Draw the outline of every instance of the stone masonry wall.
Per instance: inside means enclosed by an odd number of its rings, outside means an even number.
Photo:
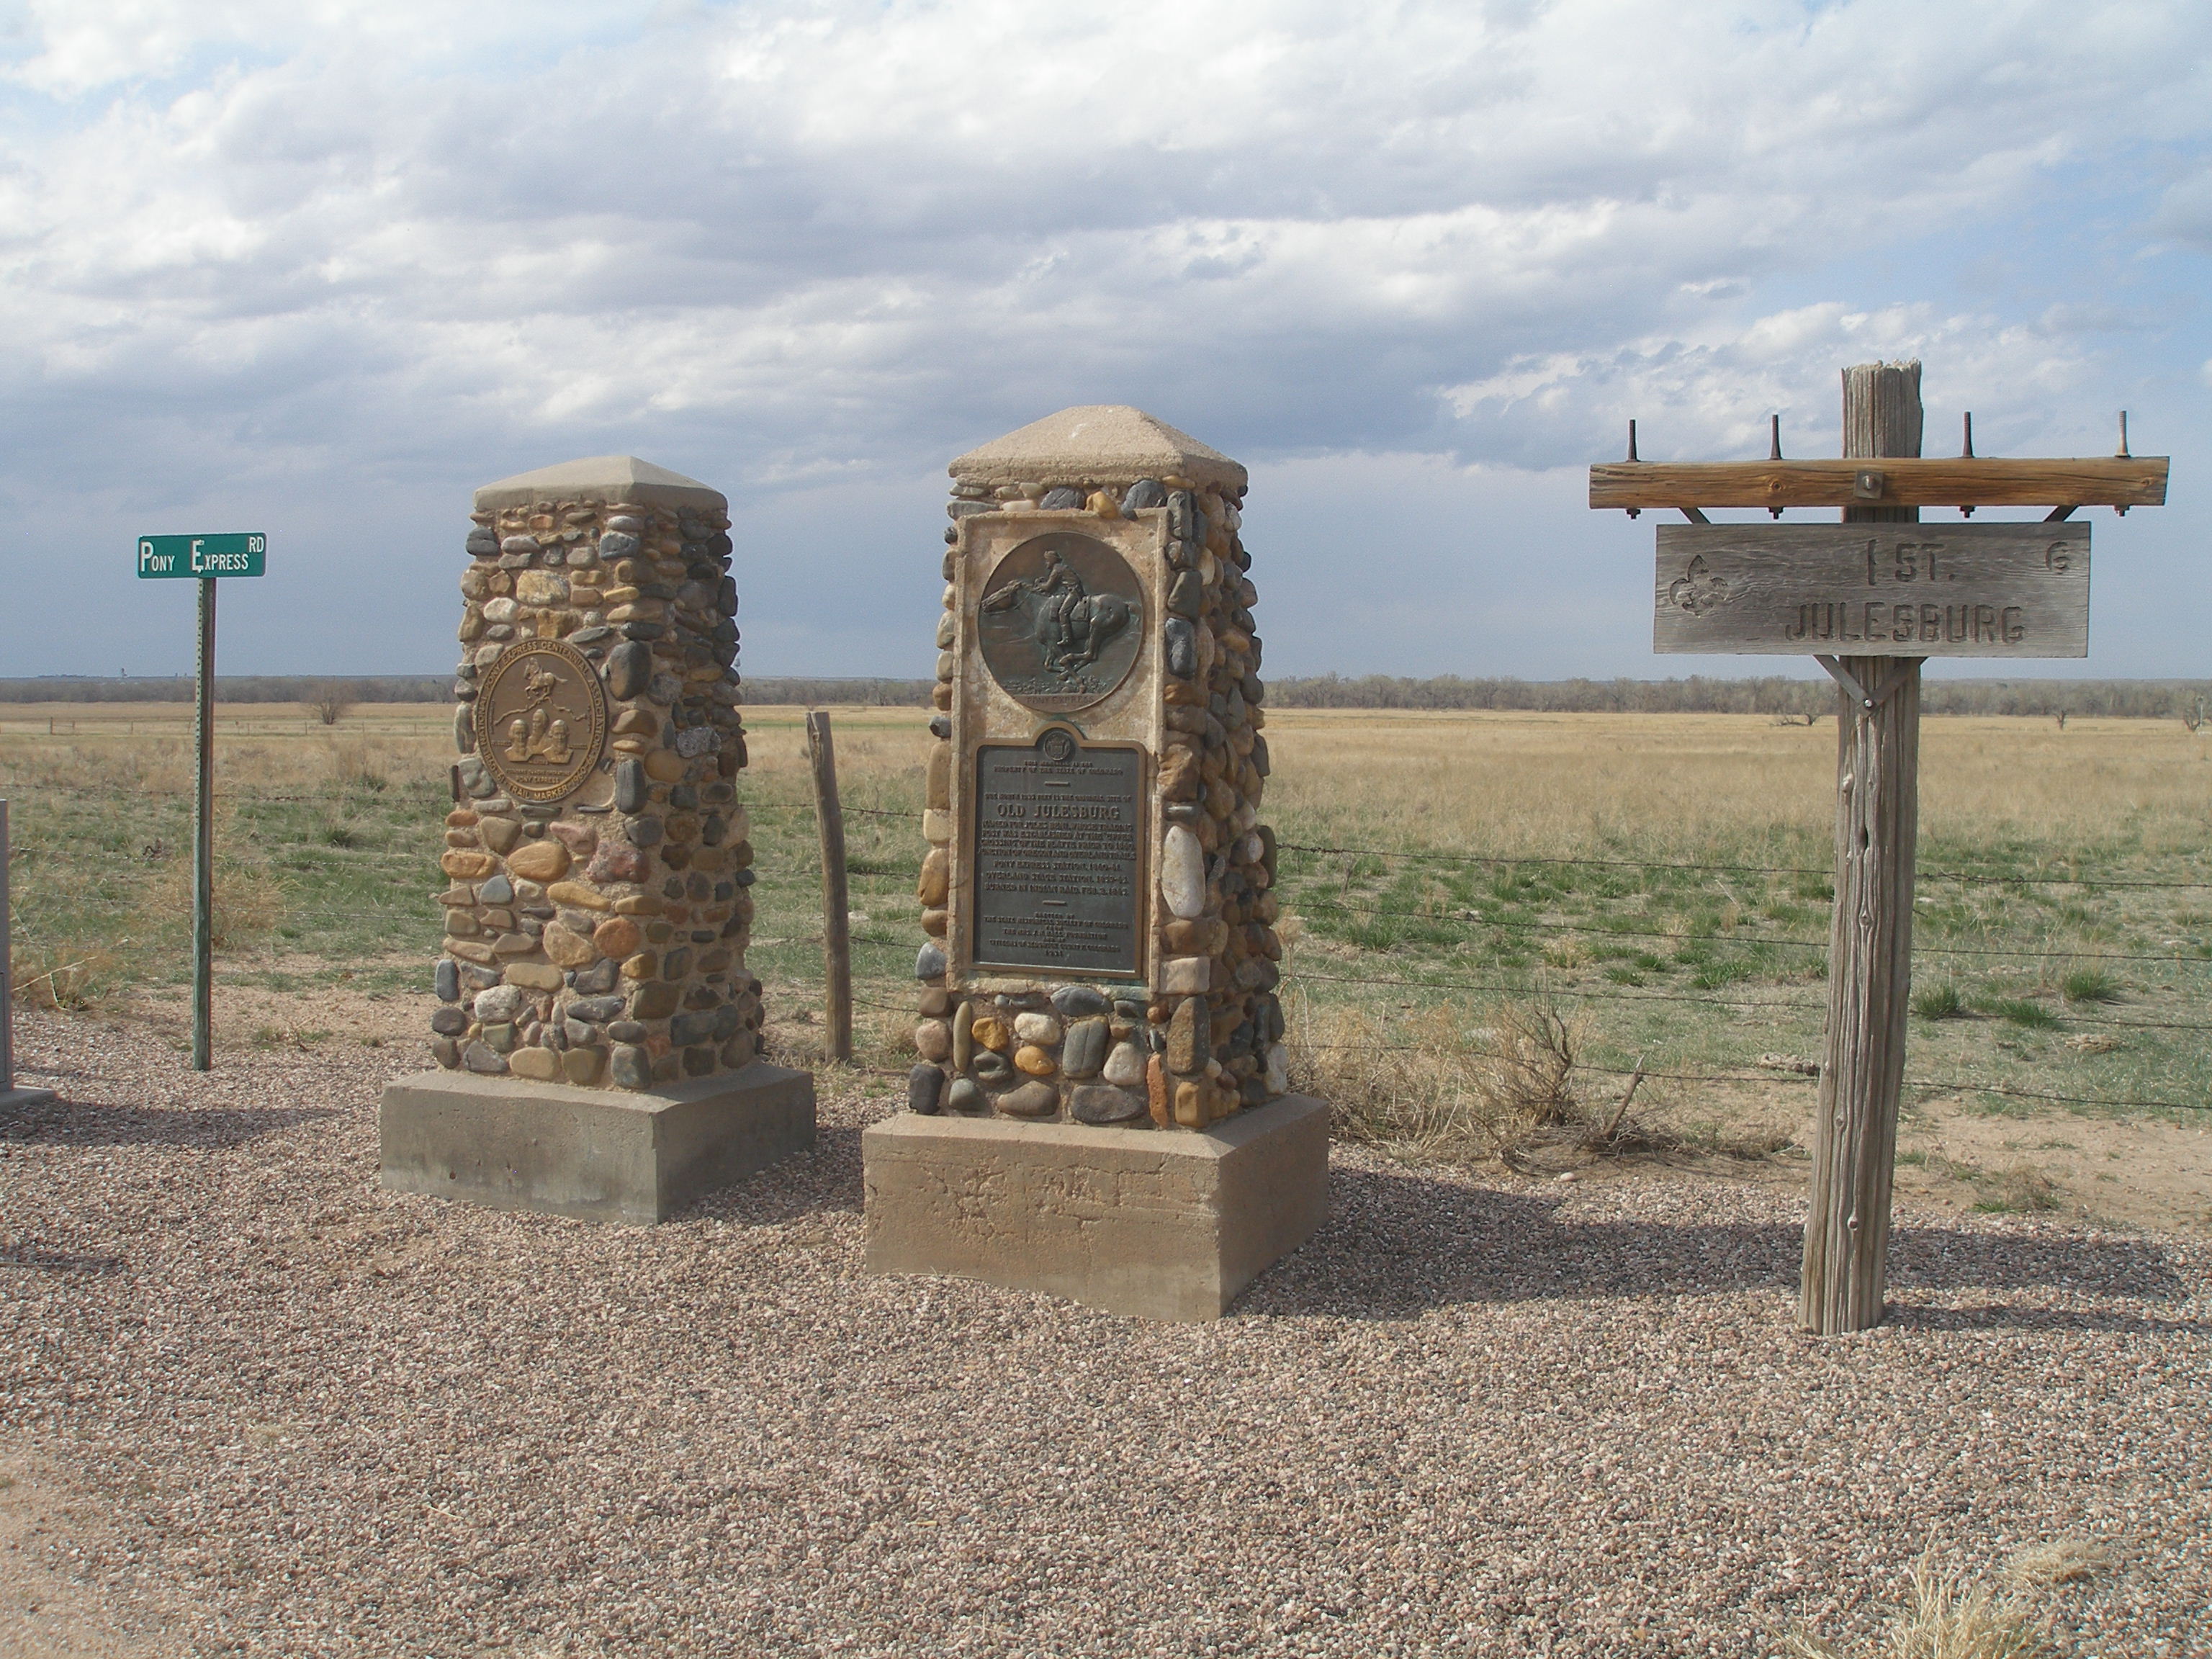
[[[456,710],[456,806],[446,821],[445,955],[436,965],[433,1054],[442,1066],[536,1080],[635,1089],[744,1066],[756,1056],[762,1017],[760,988],[743,959],[754,908],[747,816],[732,781],[746,763],[735,661],[737,602],[725,514],[575,498],[476,513],[468,541]],[[476,749],[471,706],[500,655],[531,640],[558,640],[576,649],[601,678],[608,706],[605,754],[568,799],[539,805],[511,799]]]
[[[924,819],[927,848],[918,888],[927,940],[916,963],[922,988],[908,1103],[913,1109],[1196,1130],[1286,1091],[1280,1000],[1274,836],[1259,817],[1269,765],[1249,557],[1240,541],[1242,488],[1229,496],[1172,475],[1163,478],[1045,480],[1007,486],[960,483],[948,511],[954,519],[1003,510],[1062,511],[1107,519],[1164,513],[1170,574],[1163,630],[1166,741],[1157,758],[1152,834],[1161,969],[1151,988],[1073,981],[968,994],[949,981],[945,938],[951,860],[951,710],[957,673],[954,587],[945,589]]]

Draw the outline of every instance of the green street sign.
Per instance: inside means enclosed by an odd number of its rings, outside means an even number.
[[[137,575],[143,579],[178,578],[260,577],[265,573],[265,535],[244,532],[193,536],[176,535],[141,537],[137,543]]]

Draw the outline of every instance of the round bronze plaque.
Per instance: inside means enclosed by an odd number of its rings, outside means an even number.
[[[975,620],[982,659],[1002,689],[1024,706],[1043,712],[1071,711],[1093,705],[1110,695],[1132,672],[1143,642],[1145,621],[1142,589],[1135,573],[1115,549],[1092,538],[1070,532],[1052,532],[1023,543],[1000,559],[986,580]]]
[[[605,693],[594,666],[574,647],[556,640],[520,641],[502,654],[483,677],[473,710],[477,753],[499,784],[519,802],[547,803],[561,800],[580,788],[600,759],[608,723]]]

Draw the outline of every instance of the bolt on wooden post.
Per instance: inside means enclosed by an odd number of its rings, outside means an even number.
[[[1638,459],[1632,422],[1629,460],[1590,469],[1592,508],[1678,508],[1692,522],[1657,531],[1654,646],[1661,653],[1813,655],[1839,686],[1836,872],[1826,1039],[1802,1280],[1801,1322],[1821,1334],[1868,1328],[1883,1317],[1897,1116],[1905,1053],[1917,807],[1917,750],[1921,665],[1926,657],[2086,657],[2091,543],[2087,526],[2065,521],[2081,506],[2158,506],[2165,501],[2168,461],[2130,455],[2124,441],[2112,459],[2021,459],[1975,457],[1970,438],[1956,460],[1921,458],[1920,364],[1853,366],[1844,372],[1844,459],[1785,461],[1777,421],[1772,453],[1765,462],[1654,463]],[[1842,507],[1842,525],[1711,524],[1705,507]],[[1927,507],[2050,507],[2044,522],[1922,526],[1919,510]]]

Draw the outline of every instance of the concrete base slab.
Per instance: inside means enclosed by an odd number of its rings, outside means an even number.
[[[1315,1231],[1327,1209],[1328,1109],[1320,1100],[1292,1095],[1241,1114],[1203,1134],[902,1114],[865,1131],[866,1265],[871,1273],[944,1274],[1057,1295],[1113,1312],[1174,1322],[1217,1320],[1240,1291]]]
[[[663,1221],[682,1203],[814,1146],[814,1085],[810,1074],[757,1061],[739,1071],[640,1091],[605,1091],[441,1071],[415,1073],[386,1085],[380,1109],[382,1182],[391,1189],[596,1220],[647,1224]]]
[[[51,1103],[58,1098],[57,1091],[46,1088],[16,1087],[0,1091],[0,1110],[34,1107]]]

